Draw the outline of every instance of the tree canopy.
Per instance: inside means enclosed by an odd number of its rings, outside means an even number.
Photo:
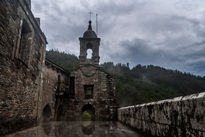
[[[139,64],[131,69],[129,67],[129,63],[125,64],[120,63],[115,65],[113,62],[105,62],[99,66],[113,76],[116,84],[118,102],[119,102],[120,106],[124,106],[133,105],[144,103],[161,100],[169,98],[201,92],[205,91],[205,77],[197,76],[193,75],[189,73],[183,73],[177,70],[172,70],[157,66],[151,65],[144,66]],[[55,50],[51,50],[46,52],[46,57],[51,60],[55,63],[61,66],[68,71],[72,71],[78,68],[79,65],[79,61],[77,57],[68,53],[62,52]]]

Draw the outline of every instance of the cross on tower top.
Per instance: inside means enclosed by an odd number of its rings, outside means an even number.
[[[90,21],[93,13],[93,12],[90,11],[89,13],[90,17]]]

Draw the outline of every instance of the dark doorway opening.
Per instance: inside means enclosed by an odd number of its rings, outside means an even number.
[[[85,121],[94,121],[95,119],[95,109],[91,104],[87,104],[83,106],[82,109],[82,120]]]
[[[64,117],[64,114],[62,105],[60,105],[57,110],[57,121],[62,121]]]
[[[52,112],[51,114],[51,109],[49,104],[48,104],[44,107],[42,115],[43,117],[43,122],[47,122],[50,121],[51,116]]]

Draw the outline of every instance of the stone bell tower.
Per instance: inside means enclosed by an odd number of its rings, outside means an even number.
[[[64,115],[66,120],[82,120],[82,116],[84,112],[88,112],[91,116],[91,120],[115,120],[117,117],[117,104],[115,95],[115,87],[114,82],[111,76],[107,73],[101,70],[99,63],[99,58],[100,60],[99,54],[100,38],[98,38],[96,34],[92,29],[91,21],[89,21],[88,29],[84,32],[83,37],[79,37],[80,43],[80,54],[79,58],[80,62],[80,65],[78,69],[70,73],[70,87],[69,93],[73,96],[66,102],[62,104],[66,104],[65,111]],[[88,51],[92,51],[91,55]]]
[[[99,58],[100,60],[99,54],[100,38],[98,38],[96,34],[92,29],[91,21],[89,21],[88,29],[84,32],[83,37],[81,37],[79,38],[80,42],[80,55],[79,57],[80,61],[80,65],[90,64],[99,66]],[[89,48],[92,52],[91,58],[88,58],[88,52]]]

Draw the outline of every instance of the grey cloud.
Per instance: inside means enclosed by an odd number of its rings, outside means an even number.
[[[189,70],[191,72],[196,74],[200,74],[204,76],[205,76],[205,68],[204,70],[205,66],[205,59],[202,61],[200,61],[196,63],[197,62],[188,64]]]
[[[121,45],[126,47],[127,49],[127,54],[125,55],[118,55],[120,54],[111,55],[111,58],[115,58],[117,61],[124,60],[129,61],[133,67],[137,64],[142,64],[149,65],[147,64],[159,65],[167,68],[178,69],[182,71],[188,71],[199,75],[204,75],[205,69],[204,70],[205,60],[201,60],[200,58],[204,58],[205,49],[205,45],[203,50],[200,50],[194,53],[188,54],[177,55],[176,53],[167,51],[168,50],[162,50],[153,48],[153,46],[148,44],[147,42],[141,39],[136,39],[132,41],[125,41],[121,43]],[[194,60],[190,63],[186,63],[187,59],[188,61],[190,59],[199,59],[199,62],[198,60]],[[199,44],[204,44],[203,42],[201,43],[196,43],[196,45]]]
[[[130,62],[133,66],[140,63],[143,64],[150,64],[159,65],[163,67],[174,69],[178,69],[182,71],[189,71],[195,74],[205,75],[204,74],[203,68],[205,68],[203,59],[205,56],[205,44],[204,40],[205,34],[205,17],[201,11],[205,10],[203,6],[204,1],[196,2],[194,7],[189,0],[189,9],[183,8],[186,1],[177,2],[177,0],[171,1],[158,0],[154,1],[146,0],[135,0],[125,1],[121,0],[117,1],[97,0],[99,1],[91,0],[73,0],[67,1],[57,0],[59,1],[51,0],[32,0],[34,13],[42,18],[42,28],[46,35],[49,43],[48,45],[49,49],[54,48],[74,53],[78,56],[79,50],[79,44],[78,37],[82,36],[84,31],[87,29],[88,13],[91,9],[95,13],[99,13],[99,28],[101,40],[100,55],[101,53],[101,62],[108,61],[121,62],[123,63]],[[93,29],[95,29],[95,22],[93,17]],[[198,13],[198,18],[193,16]],[[192,12],[189,11],[191,7]],[[160,2],[163,5],[159,5]]]

